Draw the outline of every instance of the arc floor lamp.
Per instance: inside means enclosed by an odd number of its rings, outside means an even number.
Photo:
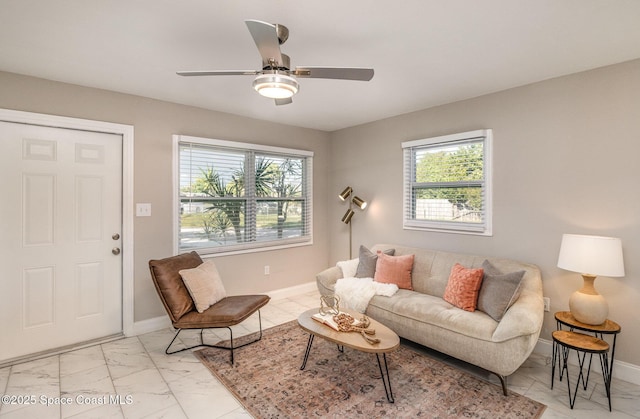
[[[355,205],[358,209],[363,210],[367,207],[367,202],[357,196],[354,195],[353,190],[350,186],[347,186],[338,196],[340,200],[345,201],[349,203],[349,207],[343,216],[341,221],[349,226],[349,258],[352,259],[352,230],[351,219],[355,213],[352,207]]]

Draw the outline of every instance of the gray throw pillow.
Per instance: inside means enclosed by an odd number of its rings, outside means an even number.
[[[520,292],[520,287],[525,271],[519,271],[503,274],[486,259],[482,265],[484,272],[484,276],[478,297],[477,309],[484,312],[497,321],[500,321],[510,306],[519,298]]]
[[[359,251],[359,261],[355,277],[360,278],[373,278],[375,273],[378,256],[367,248],[361,244]],[[393,256],[395,252],[395,249],[388,249],[383,251],[384,254],[391,256]]]

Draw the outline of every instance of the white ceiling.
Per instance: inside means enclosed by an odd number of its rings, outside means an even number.
[[[309,1],[293,0],[0,0],[0,70],[143,96],[297,126],[331,131],[567,74],[640,58],[640,0],[323,0]],[[301,88],[292,104],[278,107],[252,90],[252,76],[182,77],[175,75],[176,70],[258,69],[262,61],[243,20],[254,19],[287,25],[291,35],[282,48],[295,65],[373,67],[376,75],[370,82],[312,79],[300,79]]]

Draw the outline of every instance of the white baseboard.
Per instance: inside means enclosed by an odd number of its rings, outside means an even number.
[[[312,281],[307,283],[286,288],[275,290],[266,293],[271,297],[271,298],[275,300],[282,299],[310,292],[317,291],[316,282]]]
[[[613,375],[614,378],[628,382],[636,385],[640,385],[640,366],[624,362],[618,360],[614,360]],[[551,360],[552,354],[552,342],[544,339],[539,339],[533,352],[539,355],[547,357]],[[574,351],[572,351],[569,359],[569,363],[577,366],[578,362]],[[596,372],[601,373],[600,362],[593,362],[592,367]]]
[[[135,336],[156,331],[159,330],[172,327],[170,319],[167,315],[157,317],[140,321],[134,322],[133,326],[133,330],[131,334],[127,334],[127,336]],[[304,284],[272,291],[265,293],[269,295],[273,300],[277,300],[299,295],[304,293],[311,292],[317,289],[315,282],[309,282]]]
[[[134,322],[133,329],[133,336],[139,335],[152,332],[163,329],[172,327],[170,319],[167,315],[161,316],[136,322]]]

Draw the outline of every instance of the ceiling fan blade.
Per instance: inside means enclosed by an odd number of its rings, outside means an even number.
[[[261,74],[261,72],[253,70],[215,70],[211,71],[179,71],[175,74],[182,76],[215,76],[220,75],[224,76],[235,75],[254,75]]]
[[[286,98],[282,99],[275,99],[275,104],[278,106],[289,104],[290,104],[293,102],[291,98]]]
[[[258,49],[262,58],[263,69],[271,66],[271,61],[275,61],[278,66],[283,66],[283,61],[279,41],[276,28],[276,25],[256,20],[244,20]]]
[[[296,67],[292,74],[298,77],[302,77],[332,79],[356,80],[363,81],[367,81],[371,80],[374,74],[374,70],[370,68],[358,68],[336,67],[316,67],[307,66],[303,67]]]

